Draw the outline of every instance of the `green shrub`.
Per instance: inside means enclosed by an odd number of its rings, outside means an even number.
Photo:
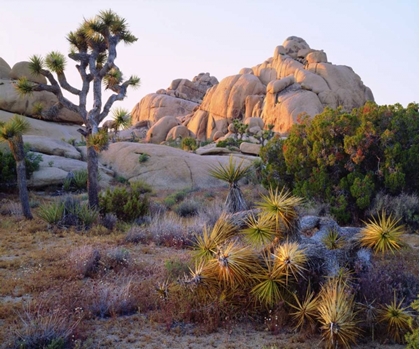
[[[238,140],[234,138],[229,137],[229,138],[224,139],[226,140],[219,141],[216,143],[216,147],[226,148],[235,147],[239,147],[242,142],[242,140]]]
[[[40,206],[38,212],[38,216],[43,220],[49,224],[55,225],[56,224],[63,218],[64,210],[64,202],[60,202],[56,201],[58,202],[53,202],[49,204],[44,204]]]
[[[411,103],[405,108],[398,104],[391,106],[378,106],[373,102],[369,102],[349,113],[339,108],[335,110],[327,107],[322,113],[312,118],[304,118],[300,123],[293,126],[287,139],[273,138],[263,147],[260,154],[264,164],[262,172],[263,184],[267,187],[273,186],[280,187],[285,186],[295,194],[330,204],[331,212],[340,223],[347,223],[351,220],[357,221],[364,218],[377,192],[381,191],[388,195],[395,196],[405,193],[410,195],[418,192],[419,162],[419,121],[418,104]]]
[[[144,193],[144,190],[140,190],[141,185],[133,183],[130,187],[116,187],[113,189],[108,188],[105,193],[101,193],[99,200],[99,206],[102,214],[110,213],[114,213],[118,219],[127,222],[131,222],[138,218],[147,214],[149,210],[149,201],[148,192]]]
[[[197,148],[197,144],[196,139],[195,139],[191,137],[186,137],[181,140],[181,147],[183,150],[190,151],[195,151]]]
[[[147,162],[150,157],[150,155],[146,153],[143,153],[139,155],[139,163],[142,163]]]
[[[196,202],[192,200],[187,200],[189,201],[183,201],[178,204],[174,207],[174,211],[181,217],[190,217],[194,216],[198,214],[199,204]]]
[[[17,182],[16,163],[12,153],[8,152],[2,152],[0,149],[0,191],[14,190],[17,186]],[[28,180],[31,177],[32,173],[39,169],[39,165],[42,160],[42,156],[29,151],[28,145],[25,145],[25,154],[26,176]]]

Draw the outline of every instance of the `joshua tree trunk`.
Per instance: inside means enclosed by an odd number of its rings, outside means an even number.
[[[10,147],[15,158],[16,163],[17,179],[17,183],[19,194],[23,215],[28,219],[33,218],[30,208],[29,201],[29,197],[26,180],[26,170],[24,149],[22,135],[16,136],[16,140],[10,140],[9,143]]]
[[[88,145],[87,152],[87,160],[88,180],[87,184],[88,194],[89,205],[93,208],[99,207],[98,173],[98,154],[94,147]]]

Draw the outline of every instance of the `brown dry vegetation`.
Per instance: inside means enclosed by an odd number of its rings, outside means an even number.
[[[189,247],[192,232],[182,226],[187,222],[191,223],[191,218],[180,219],[174,216],[162,217],[162,225],[155,227],[154,236],[146,235],[137,228],[121,224],[111,231],[102,226],[95,226],[88,231],[50,227],[36,216],[38,208],[33,208],[35,220],[24,220],[19,213],[17,196],[1,194],[0,201],[0,336],[1,348],[12,348],[17,335],[33,335],[33,323],[46,327],[50,325],[57,330],[71,331],[72,347],[79,348],[273,348],[320,348],[324,346],[319,332],[305,331],[297,334],[290,325],[290,318],[280,309],[274,309],[264,315],[238,310],[220,302],[198,310],[183,296],[173,299],[165,299],[166,284],[181,278],[193,264]],[[227,190],[210,193],[195,192],[193,201],[208,207],[214,204],[214,210],[217,215],[218,197],[225,197]],[[362,337],[357,348],[403,348],[378,337],[378,342],[372,342]],[[248,202],[255,200],[260,196],[250,186],[243,189]],[[45,202],[54,198],[31,192],[31,202]],[[409,253],[409,259],[417,257],[417,261],[408,261],[414,273],[418,274],[418,257],[417,251]],[[153,201],[158,202],[157,207],[164,207],[164,199],[170,192],[154,195]]]

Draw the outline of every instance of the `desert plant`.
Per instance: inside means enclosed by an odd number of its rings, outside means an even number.
[[[212,258],[208,261],[207,266],[209,273],[222,283],[222,285],[233,286],[241,285],[241,287],[250,283],[249,275],[253,274],[256,266],[256,257],[253,251],[247,246],[241,246],[238,242],[232,241],[224,245],[218,246]]]
[[[98,219],[99,215],[99,209],[95,208],[91,208],[88,203],[87,203],[79,205],[73,213],[77,216],[83,229],[89,229],[92,225]]]
[[[24,119],[24,117],[15,114],[8,122],[0,122],[0,141],[7,141],[16,162],[17,183],[19,192],[19,196],[22,208],[23,215],[28,219],[32,219],[33,218],[29,204],[29,197],[26,180],[26,169],[24,145],[22,135],[29,130],[30,126],[29,122]]]
[[[238,181],[246,176],[249,172],[252,165],[244,166],[244,159],[237,165],[234,161],[232,156],[231,156],[227,165],[222,165],[219,161],[219,166],[212,167],[209,172],[211,176],[215,178],[229,183],[229,192],[225,202],[225,207],[227,212],[235,213],[236,212],[246,210],[247,206],[242,193],[238,185]]]
[[[114,213],[118,219],[128,222],[133,221],[139,217],[143,216],[148,212],[149,206],[149,199],[147,194],[141,194],[140,190],[136,190],[135,183],[130,188],[122,187],[116,187],[112,189],[108,188],[105,193],[100,195],[99,207],[102,214],[110,213]]]
[[[150,155],[146,153],[143,153],[139,155],[139,163],[143,163],[148,161],[150,157]]]
[[[275,223],[276,233],[281,238],[287,238],[289,241],[297,238],[297,229],[298,212],[296,208],[303,200],[290,194],[289,192],[283,188],[280,192],[276,189],[270,188],[268,195],[262,194],[262,200],[255,205],[262,210],[263,214],[271,218]]]
[[[260,266],[255,269],[255,273],[251,276],[256,280],[256,283],[251,290],[251,294],[260,302],[266,306],[266,307],[271,308],[280,301],[283,297],[282,291],[285,285],[285,280],[284,276],[275,271],[275,268],[273,258],[267,253],[263,253],[263,262]]]
[[[343,247],[345,242],[344,238],[343,238],[336,229],[333,228],[328,230],[327,234],[323,236],[322,241],[324,245],[325,245],[327,249],[332,250],[339,249]]]
[[[340,345],[350,348],[350,343],[355,343],[358,332],[356,317],[356,313],[354,310],[354,299],[350,289],[337,279],[331,279],[323,286],[318,298],[318,319],[321,325],[322,336],[329,348],[335,348]]]
[[[275,229],[275,225],[272,219],[267,215],[262,214],[257,217],[253,215],[248,216],[246,221],[247,227],[240,232],[245,235],[246,239],[253,245],[259,247],[263,247],[272,242],[275,237],[276,233]]]
[[[193,151],[197,149],[197,142],[195,138],[190,137],[186,137],[181,140],[181,148],[184,150],[189,151]]]
[[[173,209],[180,217],[191,217],[197,215],[199,203],[193,200],[187,200],[189,201],[184,201],[175,206]]]
[[[415,299],[410,305],[410,307],[414,310],[416,315],[410,318],[409,320],[410,332],[406,333],[405,337],[404,338],[407,343],[407,345],[406,349],[414,349],[419,348],[419,325],[418,321],[419,303],[419,298]]]
[[[294,328],[295,330],[302,329],[308,323],[311,327],[315,326],[317,314],[318,304],[317,305],[318,300],[317,297],[313,291],[310,291],[310,286],[308,286],[306,294],[303,300],[300,301],[296,293],[293,293],[294,303],[288,303],[288,305],[296,311],[290,313],[293,320],[296,324]]]
[[[62,202],[56,201],[49,204],[44,204],[40,205],[40,206],[37,213],[40,218],[49,224],[54,225],[58,223],[63,217],[64,213],[64,203]]]
[[[293,276],[297,282],[299,276],[303,277],[306,270],[305,266],[307,261],[305,250],[300,247],[298,243],[294,242],[284,242],[276,248],[273,254],[274,258],[274,272],[280,275],[284,275],[286,279],[286,285],[288,285],[288,280],[289,276]]]
[[[384,253],[389,251],[393,253],[402,247],[401,235],[404,233],[404,226],[398,224],[400,220],[395,218],[391,215],[387,216],[383,210],[378,218],[373,217],[367,222],[365,222],[365,226],[358,235],[361,246],[371,248],[376,253]]]
[[[37,91],[48,91],[54,93],[58,100],[60,106],[65,106],[80,116],[80,120],[86,125],[86,130],[78,129],[87,140],[87,165],[89,176],[88,187],[89,203],[91,207],[98,206],[99,202],[98,171],[98,144],[95,139],[99,132],[99,126],[108,114],[114,102],[125,98],[129,87],[138,87],[140,80],[137,76],[132,76],[125,81],[119,67],[114,63],[117,56],[117,46],[121,41],[127,44],[133,43],[138,40],[128,29],[128,25],[125,19],[119,16],[111,10],[100,11],[98,15],[91,19],[84,19],[81,25],[76,30],[69,33],[67,39],[71,46],[71,51],[68,56],[72,60],[77,62],[77,68],[82,80],[83,89],[78,89],[70,85],[65,75],[66,59],[64,55],[58,52],[51,51],[45,58],[35,55],[30,58],[29,68],[32,74],[45,76],[51,84],[41,84],[28,81],[27,77],[22,77],[16,84],[17,91],[24,96]],[[63,90],[80,97],[78,106],[64,96]],[[108,98],[103,104],[102,84],[113,93]],[[43,115],[57,112],[58,107],[56,103],[49,108],[45,108],[42,112]],[[87,103],[89,91],[93,91],[93,108],[88,112]]]
[[[120,129],[124,129],[128,128],[131,124],[131,116],[129,112],[126,109],[122,108],[117,108],[111,113],[113,114],[114,128],[115,136],[117,136]]]
[[[373,342],[375,338],[375,326],[377,323],[378,317],[378,313],[379,311],[376,305],[376,300],[369,302],[365,299],[366,300],[362,303],[356,303],[357,308],[363,322],[365,322],[367,326],[368,326],[371,333],[371,338]]]
[[[410,319],[411,317],[407,310],[408,307],[402,307],[403,299],[399,303],[396,297],[396,293],[394,293],[394,300],[389,304],[383,305],[379,312],[378,321],[387,323],[387,331],[396,342],[401,343],[403,340],[404,336],[410,329]]]
[[[64,348],[71,343],[72,336],[80,321],[72,319],[68,312],[63,309],[48,310],[48,307],[43,304],[36,304],[32,303],[24,306],[23,312],[18,313],[21,326],[20,328],[14,331],[14,335],[15,339],[12,348],[15,349],[29,349],[48,348],[53,349]]]
[[[74,184],[78,190],[86,190],[87,186],[88,176],[87,170],[78,170],[80,171],[75,171],[73,176]]]

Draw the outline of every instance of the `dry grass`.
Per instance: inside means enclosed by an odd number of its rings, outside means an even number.
[[[152,217],[144,240],[127,241],[129,226],[120,226],[113,229],[94,227],[85,233],[72,228],[66,229],[48,228],[46,223],[37,218],[30,221],[22,220],[20,216],[0,211],[0,303],[0,348],[7,348],[6,343],[11,343],[26,333],[35,338],[34,330],[28,325],[31,321],[46,325],[56,320],[59,337],[74,336],[69,344],[73,348],[193,348],[307,348],[322,347],[320,336],[316,335],[309,340],[290,331],[283,306],[263,315],[250,310],[253,305],[249,296],[229,286],[226,293],[212,294],[213,298],[202,302],[203,294],[195,294],[187,288],[181,290],[177,282],[190,267],[195,272],[189,243],[176,243],[180,237],[186,242],[194,232],[206,226],[212,227],[221,211],[219,198],[201,193],[194,193],[203,203],[195,217],[186,219],[167,215]],[[167,280],[168,296],[163,300],[157,290]],[[42,305],[42,311],[29,311],[24,305],[25,301],[35,305]],[[37,202],[51,202],[53,198],[33,196]],[[0,196],[8,202],[17,203],[17,196]],[[238,264],[237,277],[231,280],[241,281],[242,266]],[[228,282],[231,278],[223,269],[221,274]],[[35,217],[39,207],[33,207]],[[130,228],[137,232],[140,227]],[[219,266],[225,259],[220,257]]]

